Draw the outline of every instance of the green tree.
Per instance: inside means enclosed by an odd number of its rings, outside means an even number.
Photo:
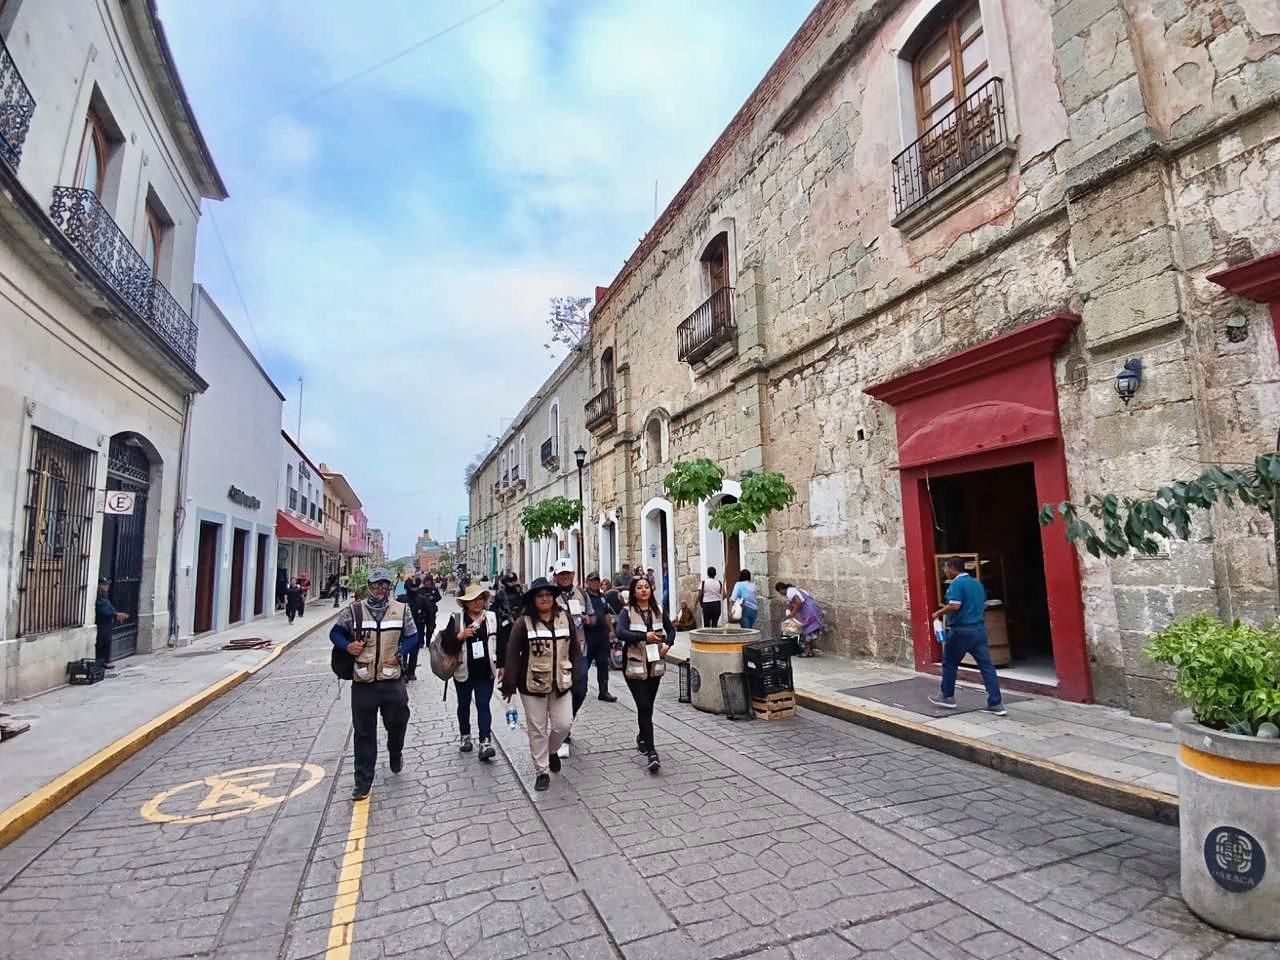
[[[721,504],[710,512],[708,524],[728,536],[756,532],[773,512],[783,509],[796,499],[796,491],[783,474],[775,472],[758,472],[745,475],[741,485],[741,494],[735,502]],[[664,480],[664,487],[677,506],[696,505],[720,493],[726,472],[710,459],[700,458],[690,461],[678,461]]]
[[[579,500],[556,496],[525,507],[522,511],[520,521],[527,535],[532,539],[537,540],[549,537],[558,529],[568,529],[578,522],[583,507]]]

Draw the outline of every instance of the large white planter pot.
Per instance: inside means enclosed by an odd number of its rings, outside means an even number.
[[[1211,925],[1246,937],[1280,941],[1280,742],[1213,730],[1195,722],[1189,709],[1173,715],[1179,743],[1178,770],[1182,897],[1191,910]]]
[[[758,641],[762,636],[759,630],[736,627],[696,628],[690,636],[691,698],[694,707],[705,712],[724,713],[725,709],[720,680],[721,674],[740,674],[744,672],[742,653],[745,644]]]

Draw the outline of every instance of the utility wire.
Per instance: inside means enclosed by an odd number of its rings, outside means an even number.
[[[234,131],[257,125],[293,111],[299,107],[315,101],[353,82],[371,74],[415,52],[426,45],[455,31],[503,5],[507,0],[495,0],[495,2],[387,57],[373,64],[279,108],[272,112],[246,122],[232,129]]]
[[[209,219],[226,265],[243,311],[258,349],[261,362],[266,363],[265,352],[251,315],[238,278],[230,257],[211,205],[208,208]]]

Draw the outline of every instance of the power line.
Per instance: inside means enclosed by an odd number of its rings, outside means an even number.
[[[451,33],[503,5],[507,0],[495,0],[495,2],[385,58],[373,64],[279,108],[272,112],[246,122],[232,129],[236,131],[256,125],[293,111],[299,107],[315,101],[355,81],[371,74],[395,62],[408,56],[424,46]]]
[[[243,311],[258,349],[262,362],[266,362],[265,352],[258,334],[236,273],[228,252],[211,205],[208,209],[210,222],[213,227],[216,238]]]

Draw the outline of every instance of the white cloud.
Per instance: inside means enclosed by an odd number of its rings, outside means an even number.
[[[311,453],[345,471],[363,497],[373,525],[390,529],[399,544],[430,518],[466,512],[461,470],[557,363],[543,351],[547,298],[608,283],[651,221],[655,179],[662,204],[676,191],[807,12],[807,0],[601,0],[592,4],[513,0],[387,67],[281,115],[256,122],[485,6],[484,1],[387,0],[358,12],[345,0],[315,0],[300,17],[294,0],[223,0],[216,7],[162,0],[161,9],[181,70],[233,197],[216,212],[267,354],[287,358],[307,378],[305,441]],[[202,237],[199,274],[234,318],[239,303],[212,239]]]

